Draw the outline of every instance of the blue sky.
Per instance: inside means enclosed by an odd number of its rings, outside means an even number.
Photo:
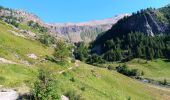
[[[157,8],[162,7],[170,3],[170,0],[0,0],[0,5],[6,7],[18,9],[22,9],[35,14],[39,16],[40,18],[46,22],[82,22],[92,20],[108,18],[112,17],[119,14],[125,13],[129,13],[134,12],[143,8],[152,7],[153,7]]]

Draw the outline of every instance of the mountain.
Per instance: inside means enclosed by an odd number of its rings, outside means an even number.
[[[141,32],[146,34],[144,35],[151,36],[155,36],[166,35],[170,33],[170,6],[168,6],[158,9],[149,8],[144,10],[139,11],[136,13],[134,13],[130,16],[125,17],[117,22],[116,24],[112,26],[112,28],[103,34],[100,35],[96,40],[94,44],[95,44],[95,47],[100,47],[100,45],[102,45],[108,40],[110,40],[116,37],[119,37],[127,34],[133,32]]]
[[[111,26],[117,22],[117,21],[121,19],[125,16],[128,16],[128,14],[121,14],[123,15],[119,15],[112,18],[102,20],[98,20],[86,22],[80,23],[74,23],[58,24],[60,23],[56,24],[47,24],[51,27],[49,27],[50,31],[51,32],[55,34],[59,33],[62,37],[63,36],[72,42],[77,42],[84,41],[88,42],[94,40],[97,36],[98,34],[106,31],[111,28]]]
[[[54,50],[53,46],[47,44],[51,43],[56,42],[51,35],[61,35],[59,34],[50,32],[52,25],[47,24],[42,21],[36,16],[32,14],[19,10],[14,10],[0,7],[0,74],[0,99],[3,100],[10,99],[16,98],[14,99],[28,100],[28,98],[37,99],[41,100],[41,98],[48,100],[53,100],[60,99],[60,95],[62,100],[64,96],[64,98],[72,100],[72,99],[83,100],[131,100],[131,99],[138,100],[170,100],[170,93],[169,89],[170,81],[169,75],[170,77],[170,62],[164,59],[160,59],[152,61],[148,61],[141,59],[135,59],[126,63],[126,72],[133,74],[142,73],[143,77],[134,76],[140,78],[137,80],[126,76],[123,74],[117,72],[117,67],[121,67],[125,66],[125,63],[116,62],[110,63],[98,64],[101,66],[92,66],[84,63],[73,58],[69,56],[69,53],[67,58],[63,57],[63,55],[67,55],[66,51],[67,52],[72,52],[69,44],[66,45],[62,42],[58,42],[57,46]],[[108,19],[101,21],[95,21],[75,24],[79,29],[84,28],[84,30],[89,30],[88,27],[107,27],[106,23],[112,24],[113,19]],[[94,56],[91,61],[100,60],[99,57]],[[137,43],[133,41],[134,40],[140,42],[142,40],[134,38],[132,39],[132,43]],[[127,39],[125,38],[121,38],[114,43],[119,42]],[[88,48],[84,47],[79,50],[85,52]],[[163,41],[156,42],[156,44],[152,40],[152,46],[162,42]],[[65,58],[64,61],[57,60]],[[130,44],[129,42],[125,41],[124,43]],[[111,53],[109,57],[114,57]],[[110,42],[114,47],[113,42]],[[86,43],[79,43],[84,44],[86,47]],[[167,37],[166,41],[170,38]],[[164,48],[164,45],[161,47]],[[68,25],[64,25],[63,27]]]
[[[99,33],[105,32],[106,31],[111,28],[111,26],[117,22],[117,21],[121,19],[125,16],[128,16],[128,14],[124,14],[116,16],[112,18],[101,20],[96,20],[87,22],[79,23],[73,23],[59,24],[61,23],[56,24],[46,23],[42,21],[39,17],[31,13],[26,12],[22,10],[15,10],[1,7],[0,10],[0,17],[2,20],[11,24],[11,23],[18,26],[18,23],[21,23],[25,25],[28,25],[28,22],[32,21],[35,22],[31,24],[35,24],[37,23],[42,27],[47,28],[49,34],[53,36],[58,37],[64,38],[69,41],[72,42],[77,42],[84,41],[89,42],[95,39]]]
[[[92,51],[97,54],[103,59],[110,62],[115,61],[128,61],[135,58],[141,58],[149,60],[160,58],[170,59],[170,36],[169,38],[170,32],[170,6],[166,6],[158,9],[150,8],[139,11],[136,13],[134,13],[130,16],[125,17],[117,22],[115,25],[113,25],[111,29],[104,33],[99,35],[96,40],[92,43]]]

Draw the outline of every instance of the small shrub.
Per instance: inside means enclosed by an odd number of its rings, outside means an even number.
[[[109,69],[107,70],[112,70],[116,69],[112,66],[110,64],[107,68]]]
[[[141,73],[141,76],[145,76],[143,75],[145,74],[143,70]]]
[[[138,70],[139,69],[130,69],[126,66],[128,65],[122,65],[124,66],[120,66],[116,67],[117,72],[118,72],[127,76],[140,76],[140,74]]]
[[[84,91],[85,91],[85,87],[81,87],[81,90]]]
[[[129,96],[127,100],[131,100],[131,96],[130,98]]]
[[[165,79],[161,82],[159,83],[163,85],[168,85],[168,83],[166,79]]]
[[[66,74],[68,73],[64,72],[61,74],[66,77],[68,75]]]
[[[75,63],[76,61],[77,60],[73,59],[72,58],[71,63]]]
[[[75,82],[75,80],[73,76],[70,80],[70,81]]]

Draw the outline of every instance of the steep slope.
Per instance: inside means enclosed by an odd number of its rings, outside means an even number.
[[[35,40],[30,40],[16,35],[13,33],[17,33],[19,31],[13,28],[13,27],[9,25],[4,22],[0,21],[0,36],[1,34],[0,39],[0,55],[1,57],[9,59],[15,61],[28,60],[32,60],[28,58],[30,57],[27,57],[27,54],[31,54],[33,53],[39,57],[37,58],[46,57],[44,56],[51,53],[52,49],[44,47],[41,43]],[[19,58],[21,57],[22,59]]]
[[[34,81],[35,77],[36,79],[37,70],[42,67],[48,67],[48,69],[59,71],[67,68],[69,66],[66,64],[62,64],[62,65],[51,62],[47,60],[45,60],[46,56],[52,56],[53,52],[54,52],[53,48],[45,45],[36,40],[32,39],[29,39],[15,34],[19,33],[19,30],[8,24],[4,22],[0,21],[0,74],[0,85],[7,87],[24,88],[23,92],[24,91],[26,91],[27,85],[30,86],[30,82]],[[23,87],[21,86],[24,85]]]
[[[107,40],[116,40],[116,37],[118,37],[121,39],[123,39],[123,36],[129,35],[127,34],[133,32],[139,32],[143,33],[147,36],[151,36],[151,37],[155,36],[159,36],[168,35],[170,32],[170,26],[169,19],[170,15],[168,11],[169,11],[170,7],[170,6],[168,6],[158,9],[154,9],[150,8],[143,10],[139,11],[136,13],[134,13],[130,16],[124,18],[119,21],[114,25],[113,25],[111,29],[104,33],[98,36],[98,37],[94,43],[94,49],[98,51],[102,52],[101,48]]]
[[[96,100],[126,100],[130,99],[139,100],[151,100],[155,99],[162,100],[167,100],[170,98],[169,95],[170,92],[155,88],[148,86],[150,85],[144,84],[143,84],[137,81],[122,75],[114,71],[110,71],[106,69],[96,67],[81,63],[79,67],[75,69],[71,70],[60,75],[59,74],[57,78],[61,83],[60,87],[63,93],[71,92],[75,91],[80,98],[87,100],[95,99]],[[74,81],[70,80],[73,79],[74,79]]]

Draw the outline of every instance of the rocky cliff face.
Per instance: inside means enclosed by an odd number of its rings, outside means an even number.
[[[102,20],[98,20],[86,22],[80,23],[75,23],[59,24],[47,24],[51,27],[49,27],[50,31],[51,32],[57,35],[59,34],[60,35],[66,38],[72,42],[77,42],[84,41],[88,42],[95,39],[97,36],[97,35],[110,29],[112,26],[114,24],[119,20],[126,16],[130,16],[127,14],[121,14],[123,15],[116,16],[112,18]]]
[[[76,42],[85,41],[87,42],[92,40],[93,38],[94,40],[97,35],[98,34],[103,32],[111,28],[112,24],[106,24],[108,25],[103,25],[103,28],[102,25],[95,26],[81,25],[83,26],[73,25],[67,25],[63,26],[65,25],[61,26],[55,25],[51,28],[50,27],[50,32],[56,35],[59,35],[64,37],[70,41],[72,42]]]
[[[123,29],[121,30],[125,30],[125,32],[137,31],[142,32],[144,33],[152,36],[163,33],[165,34],[169,32],[168,29],[169,31],[169,26],[164,23],[163,22],[159,20],[157,10],[153,10],[151,11],[141,12],[141,13],[130,17],[126,19],[127,20],[123,23],[122,24],[121,28]]]

